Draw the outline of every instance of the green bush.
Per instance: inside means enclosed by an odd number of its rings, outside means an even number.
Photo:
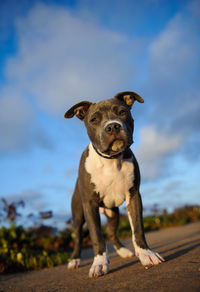
[[[179,208],[175,209],[172,213],[168,214],[167,214],[166,210],[156,210],[156,215],[152,215],[146,216],[143,219],[144,229],[146,232],[151,231],[157,230],[163,228],[174,226],[179,226],[192,222],[199,220],[200,220],[200,206],[186,206]],[[127,215],[123,214],[125,215],[121,215],[120,223],[119,225],[118,232],[118,236],[121,237],[125,237],[131,235],[131,231],[129,221]]]
[[[41,233],[39,229],[35,230],[35,229],[26,230],[21,226],[16,227],[14,225],[9,228],[4,227],[0,228],[0,273],[5,272],[15,272],[56,266],[57,265],[66,263],[69,259],[69,255],[66,251],[67,244],[64,250],[64,243],[71,241],[71,236],[67,236],[63,231],[60,235],[47,234]]]

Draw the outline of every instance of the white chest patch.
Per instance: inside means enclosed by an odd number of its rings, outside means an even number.
[[[106,159],[98,155],[91,144],[89,146],[89,154],[86,159],[85,166],[86,170],[91,176],[91,181],[95,186],[95,191],[97,192],[107,208],[117,207],[121,205],[129,194],[129,189],[133,186],[134,176],[134,166],[131,159],[127,160],[122,160],[121,158],[115,159]]]

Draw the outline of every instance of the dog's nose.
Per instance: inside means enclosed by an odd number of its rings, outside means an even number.
[[[115,134],[120,132],[121,126],[119,123],[114,122],[109,124],[105,127],[105,132],[110,135]]]

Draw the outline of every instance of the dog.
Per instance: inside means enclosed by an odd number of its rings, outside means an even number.
[[[89,277],[97,277],[108,273],[109,269],[109,260],[105,242],[101,229],[99,209],[106,215],[108,221],[106,231],[109,239],[112,243],[117,253],[123,258],[132,257],[134,253],[123,246],[116,234],[117,229],[119,222],[119,211],[118,207],[125,201],[129,220],[132,232],[132,240],[136,255],[139,259],[143,266],[147,267],[159,264],[165,260],[157,253],[150,250],[145,238],[143,225],[141,196],[139,191],[140,183],[140,173],[137,161],[133,153],[130,148],[133,142],[134,121],[130,111],[135,101],[142,103],[144,102],[143,98],[136,93],[131,91],[125,91],[117,94],[112,98],[95,103],[84,101],[78,103],[73,106],[65,113],[64,117],[68,119],[75,116],[84,122],[90,141],[89,145],[82,154],[79,167],[79,173],[72,199],[72,212],[74,231],[73,235],[74,241],[74,250],[70,261],[67,268],[71,270],[78,268],[80,264],[81,242],[81,234],[82,226],[86,220],[93,245],[94,255],[93,263],[89,271]]]

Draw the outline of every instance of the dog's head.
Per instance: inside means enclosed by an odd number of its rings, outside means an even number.
[[[92,103],[87,101],[83,101],[75,105],[68,110],[65,114],[65,118],[72,118],[75,114],[80,120],[84,121],[87,131],[89,137],[94,147],[98,152],[106,157],[111,157],[117,155],[123,151],[133,143],[133,139],[134,121],[131,114],[131,108],[135,100],[141,103],[145,102],[139,95],[135,93],[130,91],[125,92],[121,92],[117,94],[112,98],[107,100],[96,103]]]

